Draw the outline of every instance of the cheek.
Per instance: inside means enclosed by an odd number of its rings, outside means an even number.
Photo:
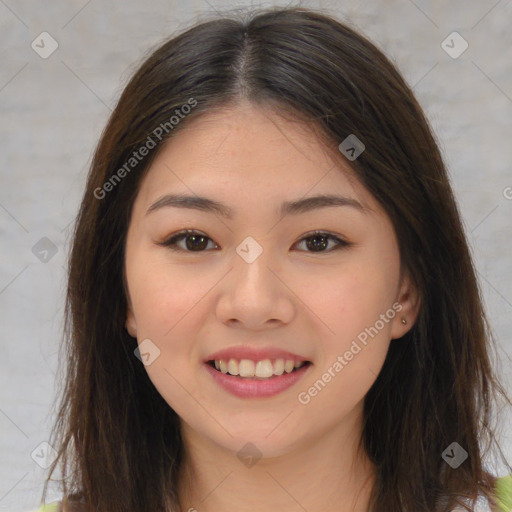
[[[319,309],[319,316],[329,328],[329,334],[324,337],[323,350],[320,365],[323,372],[334,364],[340,355],[343,359],[343,370],[339,372],[338,382],[349,382],[355,385],[360,381],[363,387],[367,387],[376,377],[385,359],[391,337],[392,321],[398,313],[393,307],[399,272],[398,266],[394,260],[363,257],[355,259],[326,284],[317,294],[322,297],[323,307]]]
[[[205,313],[204,309],[206,304],[205,297],[215,282],[214,276],[205,276],[198,272],[180,269],[157,257],[140,252],[132,261],[132,266],[127,265],[130,294],[137,327],[137,336],[139,345],[148,339],[152,342],[147,344],[157,356],[145,368],[157,389],[171,403],[175,404],[180,401],[180,384],[190,391],[193,386],[192,372],[189,366],[193,361],[197,362],[198,348],[194,343],[203,322],[199,317]]]
[[[329,316],[327,322],[336,337],[343,339],[353,338],[364,329],[374,325],[379,319],[381,315],[386,313],[393,305],[395,285],[391,283],[389,279],[383,275],[373,275],[365,269],[363,273],[350,272],[336,280],[331,280],[324,294],[329,296],[329,303],[325,301],[325,307],[321,309],[323,317]],[[380,329],[390,333],[391,327],[390,322],[385,322],[385,328],[379,323]]]
[[[181,416],[187,417],[194,413],[194,404],[189,397],[199,395],[191,362],[197,360],[197,348],[193,344],[202,322],[197,318],[204,313],[201,301],[213,284],[212,280],[191,271],[177,270],[167,262],[157,261],[142,257],[139,261],[145,263],[137,267],[137,272],[131,272],[130,291],[137,327],[138,344],[149,338],[156,346],[159,353],[145,369],[154,386],[171,407]]]
[[[130,288],[138,330],[142,330],[145,337],[154,337],[161,340],[170,336],[175,330],[179,329],[180,324],[187,315],[191,313],[211,286],[208,279],[203,279],[196,273],[173,268],[167,263],[156,262],[152,265],[146,265],[133,275],[133,284]]]
[[[378,376],[386,357],[391,336],[391,320],[397,314],[392,307],[393,295],[390,291],[391,287],[385,278],[368,275],[367,268],[362,274],[354,268],[352,272],[348,272],[331,281],[328,288],[318,291],[318,295],[323,297],[324,307],[318,310],[321,320],[329,326],[329,330],[318,345],[319,350],[316,368],[310,379],[300,388],[299,403],[305,404],[312,416],[321,415],[327,424],[335,424],[343,417],[349,414],[364,397]],[[326,294],[330,300],[325,300]]]

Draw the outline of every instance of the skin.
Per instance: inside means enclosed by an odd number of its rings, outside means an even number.
[[[361,432],[363,399],[382,367],[391,339],[403,336],[413,325],[419,306],[416,292],[407,274],[401,275],[398,245],[392,223],[374,198],[356,179],[348,161],[341,157],[335,160],[305,124],[280,117],[275,112],[245,102],[189,120],[162,149],[142,181],[134,205],[127,235],[125,269],[129,295],[126,329],[140,343],[148,337],[161,352],[145,369],[157,390],[180,417],[186,456],[179,488],[183,510],[213,511],[236,510],[244,512],[274,509],[285,511],[366,511],[375,469],[362,451],[357,449]],[[213,352],[235,345],[277,347],[302,356],[313,363],[304,377],[288,390],[272,398],[238,399],[219,387],[205,370],[203,360]],[[357,335],[376,322],[396,301],[403,307],[308,404],[299,403],[298,393],[307,391],[350,346]],[[281,218],[277,212],[281,202],[324,193],[342,195],[358,200],[367,210],[335,206]],[[234,211],[232,220],[210,213],[167,206],[146,214],[147,209],[166,193],[206,196],[226,204]],[[178,242],[184,253],[157,244],[184,229],[195,229],[209,238],[205,250],[186,252],[186,238]],[[334,241],[318,252],[301,239],[312,230],[327,231],[353,244],[336,250]],[[235,252],[238,245],[249,235],[263,247],[262,255],[249,264]],[[257,447],[263,456],[252,468],[242,464],[236,454],[248,441]]]

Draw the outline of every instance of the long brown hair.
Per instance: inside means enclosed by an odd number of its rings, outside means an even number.
[[[88,511],[121,512],[179,510],[177,488],[183,452],[178,416],[158,393],[134,352],[138,343],[124,330],[127,301],[124,279],[124,249],[131,210],[141,179],[164,143],[194,116],[244,99],[296,115],[318,129],[328,147],[341,156],[337,145],[351,133],[364,142],[366,149],[351,165],[358,177],[388,213],[397,234],[402,265],[415,280],[422,305],[416,323],[402,339],[392,341],[383,368],[365,398],[362,445],[378,471],[369,509],[373,512],[426,512],[451,510],[457,499],[492,495],[494,479],[483,467],[484,444],[496,440],[491,423],[493,403],[501,397],[511,404],[493,371],[490,356],[493,340],[484,310],[473,263],[442,158],[423,112],[404,79],[379,49],[350,27],[318,11],[301,8],[271,8],[239,16],[219,17],[205,21],[166,41],[143,62],[125,88],[96,148],[76,223],[69,263],[65,326],[65,362],[64,389],[51,444],[59,451],[44,487],[43,500],[53,471],[61,464],[64,496],[85,502]],[[440,456],[454,440],[466,450],[469,458],[455,471]],[[137,163],[129,159],[150,137],[157,146]],[[192,111],[171,128],[170,118],[193,101]]]

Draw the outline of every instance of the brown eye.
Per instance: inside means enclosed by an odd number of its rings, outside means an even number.
[[[178,233],[160,244],[175,251],[192,252],[203,252],[211,239],[205,235],[199,232],[191,230],[186,230]],[[185,247],[177,245],[183,240],[185,240]]]
[[[314,232],[314,233],[304,237],[298,242],[300,243],[305,242],[308,252],[331,252],[334,250],[349,246],[350,244],[344,240],[330,233],[324,232]],[[335,246],[328,250],[324,250],[329,246],[329,241],[335,242]]]
[[[181,252],[206,252],[209,241],[213,243],[213,240],[204,234],[194,230],[186,230],[174,235],[165,241],[159,244],[169,248],[174,251]],[[337,249],[350,246],[351,244],[331,233],[318,231],[308,235],[300,239],[296,245],[305,242],[306,252],[319,253],[327,253]],[[179,245],[184,239],[185,245]],[[333,242],[334,246],[328,247]],[[215,243],[214,248],[219,248]]]

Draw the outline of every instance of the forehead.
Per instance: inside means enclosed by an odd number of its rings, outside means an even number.
[[[148,170],[141,184],[136,202],[146,207],[160,195],[166,192],[218,197],[224,202],[244,198],[248,200],[257,198],[257,205],[263,206],[265,202],[281,201],[287,196],[292,199],[308,195],[308,191],[325,194],[338,192],[352,197],[371,209],[377,205],[367,190],[359,183],[353,170],[340,155],[336,157],[337,145],[327,146],[315,133],[311,126],[290,116],[283,117],[279,112],[245,103],[228,108],[218,108],[188,120],[164,145]]]

